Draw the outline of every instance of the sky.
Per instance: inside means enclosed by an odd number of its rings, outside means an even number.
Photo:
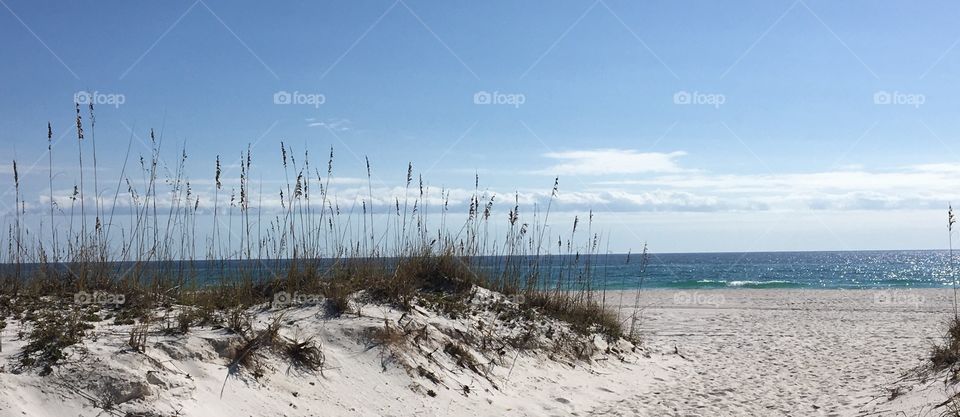
[[[478,174],[482,188],[507,200],[544,204],[559,176],[554,220],[560,224],[593,210],[596,227],[608,237],[611,252],[637,251],[646,241],[654,252],[906,249],[943,248],[947,245],[946,206],[960,200],[960,119],[955,114],[960,105],[960,4],[952,2],[774,0],[754,1],[422,1],[418,0],[262,2],[204,0],[153,2],[0,0],[0,191],[5,223],[13,213],[12,162],[18,160],[23,198],[38,211],[51,197],[46,139],[48,121],[53,127],[53,199],[63,199],[72,189],[78,173],[74,102],[95,102],[98,172],[115,182],[125,162],[149,154],[149,129],[162,133],[165,159],[176,160],[183,145],[198,193],[209,192],[214,162],[219,154],[229,168],[249,145],[259,165],[254,175],[268,187],[284,179],[277,167],[281,140],[299,153],[308,150],[321,161],[333,146],[343,195],[366,190],[366,157],[372,166],[374,191],[390,201],[389,193],[404,184],[410,162],[428,185],[466,196]],[[506,219],[507,203],[497,213]]]

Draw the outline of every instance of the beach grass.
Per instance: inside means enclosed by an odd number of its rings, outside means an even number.
[[[196,193],[186,168],[188,149],[177,149],[178,158],[170,165],[163,160],[163,137],[150,130],[150,152],[123,164],[118,176],[107,181],[94,169],[84,178],[84,162],[96,163],[94,108],[76,105],[77,159],[81,172],[68,195],[53,195],[56,186],[51,156],[46,213],[38,225],[27,223],[25,214],[42,212],[35,202],[27,202],[21,192],[24,180],[14,160],[15,209],[0,254],[0,317],[25,316],[47,300],[58,299],[80,308],[92,303],[110,310],[117,323],[139,323],[130,336],[130,347],[142,351],[151,310],[180,306],[180,314],[166,331],[185,333],[193,326],[220,320],[222,325],[248,337],[250,351],[258,347],[263,335],[250,335],[241,309],[294,294],[321,297],[331,315],[361,314],[364,304],[385,304],[410,310],[417,300],[427,300],[450,311],[477,286],[515,297],[519,305],[567,323],[579,333],[634,338],[637,319],[606,308],[605,276],[592,265],[606,238],[593,230],[593,213],[576,217],[566,231],[549,223],[552,208],[559,192],[559,179],[554,181],[547,205],[522,212],[518,194],[502,216],[494,204],[502,198],[481,188],[479,176],[474,177],[473,192],[459,217],[452,213],[450,191],[442,188],[436,195],[409,163],[400,193],[389,205],[373,192],[373,169],[366,159],[367,193],[348,199],[333,192],[335,156],[331,147],[321,173],[306,150],[299,154],[282,142],[275,165],[255,163],[250,145],[238,153],[239,177],[229,178],[218,155],[210,168],[210,192]],[[82,337],[82,328],[61,328],[70,321],[41,320],[29,339],[56,350]],[[282,348],[297,362],[311,368],[323,360],[309,338],[291,341]],[[282,170],[286,182],[270,191],[252,179],[262,170]],[[263,195],[279,195],[280,209],[264,206]],[[56,363],[56,352],[44,352],[39,348],[45,363]],[[197,233],[200,222],[212,222],[210,233]],[[51,125],[47,127],[48,151],[53,153]]]
[[[949,368],[960,362],[960,319],[953,317],[947,324],[945,333],[942,344],[934,344],[930,351],[929,358],[934,370],[941,370]]]

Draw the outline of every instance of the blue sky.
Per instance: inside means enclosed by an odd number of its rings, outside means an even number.
[[[105,176],[117,175],[133,131],[133,155],[147,152],[144,142],[151,127],[162,131],[169,159],[176,159],[176,146],[186,143],[192,177],[209,178],[217,154],[234,159],[251,142],[258,160],[277,159],[280,141],[322,156],[331,145],[337,153],[337,175],[346,179],[364,177],[364,156],[369,156],[383,192],[402,183],[410,160],[432,186],[471,189],[476,171],[487,189],[505,197],[519,191],[526,202],[540,201],[559,175],[558,222],[593,208],[615,251],[635,250],[647,240],[655,251],[814,250],[932,248],[945,246],[944,209],[949,200],[959,201],[960,57],[960,4],[949,2],[830,1],[638,2],[609,0],[556,2],[376,1],[352,2],[231,2],[211,0],[144,3],[114,1],[51,3],[3,0],[0,9],[0,169],[2,190],[12,185],[10,161],[16,158],[22,167],[44,161],[23,174],[26,200],[39,202],[48,196],[45,137],[47,121],[64,140],[56,147],[54,198],[71,188],[77,169],[71,132],[75,93],[96,91],[98,156]],[[258,173],[265,182],[282,178],[264,163]]]

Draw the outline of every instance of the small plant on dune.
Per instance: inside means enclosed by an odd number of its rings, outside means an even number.
[[[313,337],[301,338],[295,336],[294,338],[283,338],[280,348],[282,352],[291,362],[295,367],[312,371],[320,371],[322,375],[322,369],[325,363],[325,356],[319,343]]]
[[[390,320],[385,318],[382,327],[375,327],[367,329],[363,336],[370,348],[379,348],[381,365],[385,372],[387,369],[387,364],[394,358],[396,354],[404,349],[408,339],[408,333],[398,326],[391,325]]]
[[[369,329],[366,335],[366,339],[374,346],[389,347],[402,345],[406,339],[406,333],[397,326],[391,325],[389,319],[384,319],[384,326]]]
[[[243,307],[236,307],[226,312],[225,323],[225,328],[235,334],[244,335],[253,330],[250,321],[250,316]]]
[[[328,304],[328,312],[333,316],[338,316],[350,312],[351,307],[350,302],[351,295],[358,289],[348,282],[337,280],[332,280],[323,287],[322,292],[326,299]],[[358,316],[361,311],[357,311]]]
[[[331,268],[326,278],[320,284],[319,292],[324,296],[327,304],[328,313],[332,316],[338,316],[351,312],[351,298],[356,292],[370,288],[372,282],[385,282],[383,277],[385,273],[382,267],[365,260],[347,260]],[[359,315],[361,311],[355,311]]]
[[[190,327],[194,324],[195,318],[192,309],[186,308],[180,311],[176,317],[176,331],[181,334],[185,334],[190,331]]]
[[[39,367],[41,376],[51,373],[54,366],[67,357],[65,350],[81,341],[86,331],[92,327],[71,311],[63,312],[46,308],[33,323],[32,329],[26,336],[27,343],[19,354],[19,364],[21,368],[28,368]]]
[[[463,368],[467,368],[474,372],[474,373],[481,374],[480,365],[476,358],[461,344],[451,341],[444,345],[444,352],[451,356],[456,361],[457,365]]]
[[[177,312],[172,321],[167,323],[167,327],[164,333],[171,334],[185,334],[189,332],[191,327],[198,325],[205,325],[213,323],[215,320],[213,310],[204,306],[196,307],[184,306]]]
[[[147,337],[148,337],[150,325],[149,321],[144,321],[131,327],[127,343],[129,347],[133,349],[137,352],[144,353],[146,350]]]
[[[241,341],[232,351],[230,369],[235,369],[242,367],[252,370],[254,378],[259,378],[264,375],[264,366],[259,355],[259,350],[267,348],[276,348],[282,346],[279,332],[282,322],[282,314],[272,320],[265,329],[256,331],[249,327],[249,332],[240,333]]]
[[[130,325],[135,324],[137,319],[143,317],[148,313],[144,310],[133,308],[123,308],[117,312],[117,313],[114,317],[113,325]]]
[[[954,318],[948,322],[947,329],[943,344],[935,344],[931,350],[929,358],[934,370],[940,370],[948,368],[960,361],[960,319]]]

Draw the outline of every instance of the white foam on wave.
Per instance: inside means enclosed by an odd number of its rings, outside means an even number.
[[[757,285],[766,285],[789,284],[794,284],[794,281],[780,280],[760,281],[745,280],[741,281],[730,281],[726,284],[731,287],[737,287]]]

